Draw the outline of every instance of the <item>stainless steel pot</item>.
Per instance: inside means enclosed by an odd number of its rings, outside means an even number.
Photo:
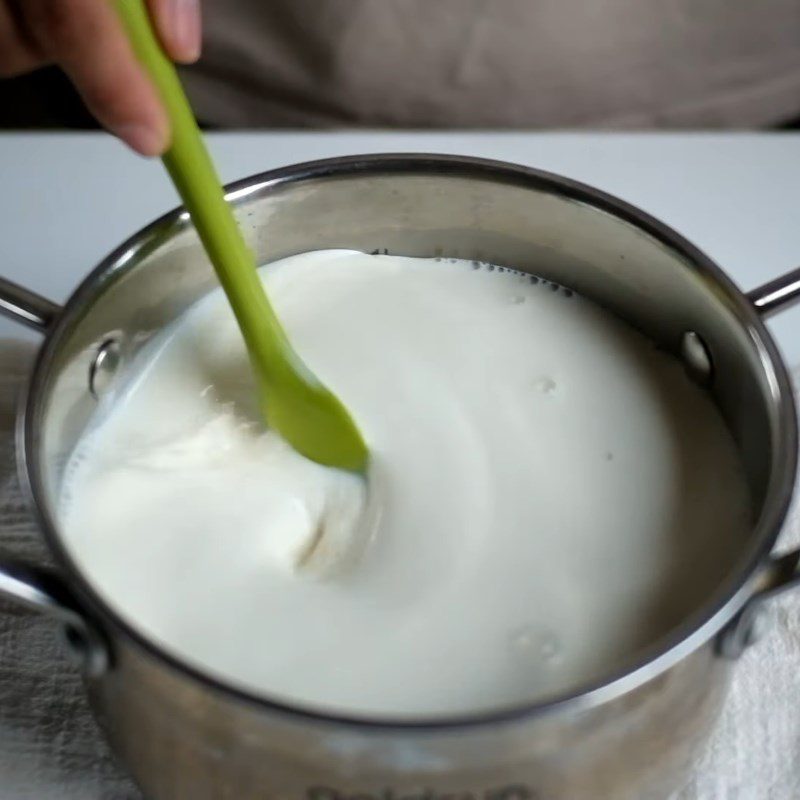
[[[686,369],[712,393],[739,446],[758,515],[751,536],[720,584],[669,635],[620,673],[551,702],[482,717],[401,723],[384,720],[335,717],[242,693],[178,661],[141,636],[100,599],[62,544],[54,506],[66,458],[103,392],[113,391],[114,377],[145,341],[215,284],[187,215],[177,209],[131,238],[91,273],[62,309],[6,281],[0,283],[1,310],[45,334],[20,421],[20,467],[32,507],[61,568],[57,574],[17,564],[0,563],[0,592],[47,612],[66,624],[70,646],[81,656],[92,706],[118,754],[149,797],[158,800],[305,798],[309,800],[395,800],[400,798],[490,800],[663,798],[688,772],[721,708],[734,659],[757,634],[763,601],[798,582],[798,552],[777,558],[771,555],[793,488],[797,444],[795,413],[787,371],[762,320],[800,297],[800,270],[744,296],[711,260],[662,223],[604,193],[557,176],[497,162],[446,156],[382,155],[329,160],[277,170],[233,185],[228,196],[259,262],[310,249],[340,247],[422,256],[447,255],[486,260],[537,273],[593,297],[686,361]],[[342,653],[358,669],[358,653]]]

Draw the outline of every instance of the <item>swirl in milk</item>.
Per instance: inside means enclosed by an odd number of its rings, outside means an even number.
[[[369,481],[308,462],[259,424],[245,350],[221,291],[206,297],[141,351],[73,454],[62,494],[62,528],[68,548],[99,592],[131,623],[172,653],[240,687],[311,707],[398,717],[478,712],[558,695],[617,669],[665,634],[719,586],[751,524],[748,495],[733,441],[709,398],[686,378],[680,365],[609,313],[564,289],[509,269],[443,259],[426,260],[328,250],[291,257],[261,271],[272,300],[302,358],[349,406],[372,448]]]

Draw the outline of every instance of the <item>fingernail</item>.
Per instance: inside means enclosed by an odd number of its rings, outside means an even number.
[[[115,131],[116,135],[137,152],[146,156],[153,156],[160,155],[166,147],[166,136],[156,129],[139,123],[118,126]]]
[[[199,0],[171,0],[171,25],[175,49],[181,60],[189,62],[198,60],[201,49],[201,25]]]

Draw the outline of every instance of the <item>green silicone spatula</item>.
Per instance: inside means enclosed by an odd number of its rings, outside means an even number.
[[[261,405],[268,425],[276,430],[301,454],[321,464],[356,471],[364,471],[368,458],[368,450],[356,425],[340,400],[320,382],[295,353],[271,306],[256,271],[256,265],[227,203],[218,177],[173,64],[164,53],[153,29],[144,0],[114,0],[135,52],[159,91],[170,121],[172,134],[171,145],[163,161],[190,215],[232,307],[244,338],[259,388]]]

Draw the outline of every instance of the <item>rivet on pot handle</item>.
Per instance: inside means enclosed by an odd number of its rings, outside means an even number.
[[[61,578],[54,571],[39,567],[32,567],[13,561],[1,561],[0,566],[0,595],[47,614],[63,624],[69,651],[79,665],[89,676],[98,676],[107,670],[110,664],[109,651],[105,637],[86,618],[71,592]]]
[[[60,312],[60,307],[43,297],[0,276],[0,313],[16,321],[40,332],[46,331]]]

